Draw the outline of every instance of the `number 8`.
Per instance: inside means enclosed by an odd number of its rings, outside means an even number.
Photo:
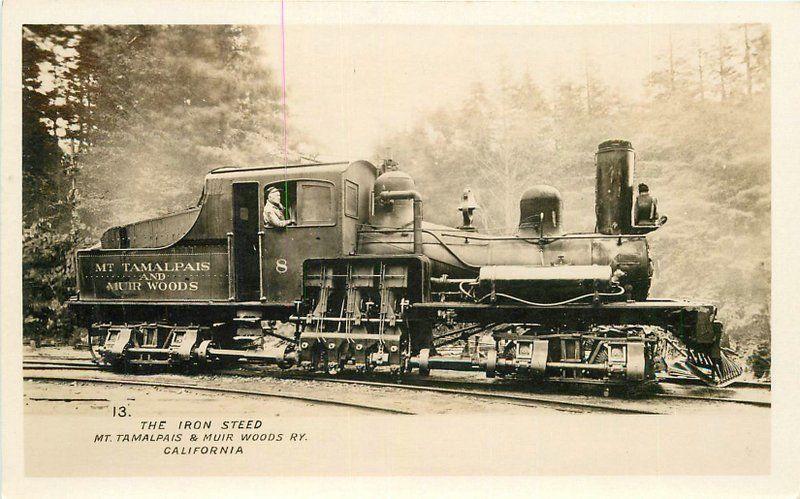
[[[275,268],[278,273],[283,274],[287,272],[288,268],[287,262],[284,258],[280,258],[276,260],[276,263]]]

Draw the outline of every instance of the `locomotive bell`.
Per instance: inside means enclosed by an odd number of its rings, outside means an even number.
[[[520,210],[519,235],[529,237],[543,235],[554,235],[562,233],[562,218],[563,202],[560,192],[554,187],[542,184],[534,186],[525,191],[520,200]]]

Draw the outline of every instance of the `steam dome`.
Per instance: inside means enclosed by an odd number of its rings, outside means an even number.
[[[541,184],[532,187],[525,191],[520,200],[520,211],[519,234],[526,236],[538,236],[541,230],[543,235],[562,234],[562,216],[563,202],[560,192],[552,186]]]

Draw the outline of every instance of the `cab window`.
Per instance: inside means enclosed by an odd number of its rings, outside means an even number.
[[[294,219],[297,223],[296,227],[336,225],[333,190],[333,184],[325,181],[311,180],[296,180],[294,181],[282,181],[266,185],[264,191],[265,203],[269,202],[267,198],[267,191],[273,186],[281,191],[281,202],[284,208],[284,219]]]
[[[359,215],[358,211],[359,191],[359,185],[349,180],[345,180],[345,216],[357,219]]]

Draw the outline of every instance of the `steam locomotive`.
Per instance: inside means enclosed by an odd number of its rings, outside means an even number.
[[[563,233],[561,194],[546,184],[530,187],[520,201],[520,221],[516,233],[501,236],[482,233],[471,225],[475,204],[469,191],[462,198],[463,224],[456,229],[423,221],[423,201],[412,178],[387,161],[380,169],[366,161],[250,167],[221,167],[208,172],[198,206],[178,213],[108,229],[97,246],[76,252],[78,294],[68,301],[78,324],[87,328],[104,362],[118,371],[163,366],[196,369],[237,362],[254,362],[319,371],[388,369],[400,373],[416,371],[424,375],[435,369],[484,371],[487,376],[514,376],[536,380],[617,384],[639,383],[655,379],[668,353],[680,356],[680,365],[709,384],[723,385],[742,373],[720,348],[722,328],[712,304],[647,298],[653,273],[646,235],[662,226],[664,219],[637,225],[632,222],[635,151],[628,141],[614,140],[601,143],[596,153],[596,233]],[[297,223],[284,228],[269,227],[261,216],[269,188],[280,188],[285,215]],[[455,354],[446,354],[446,344],[475,345]]]

